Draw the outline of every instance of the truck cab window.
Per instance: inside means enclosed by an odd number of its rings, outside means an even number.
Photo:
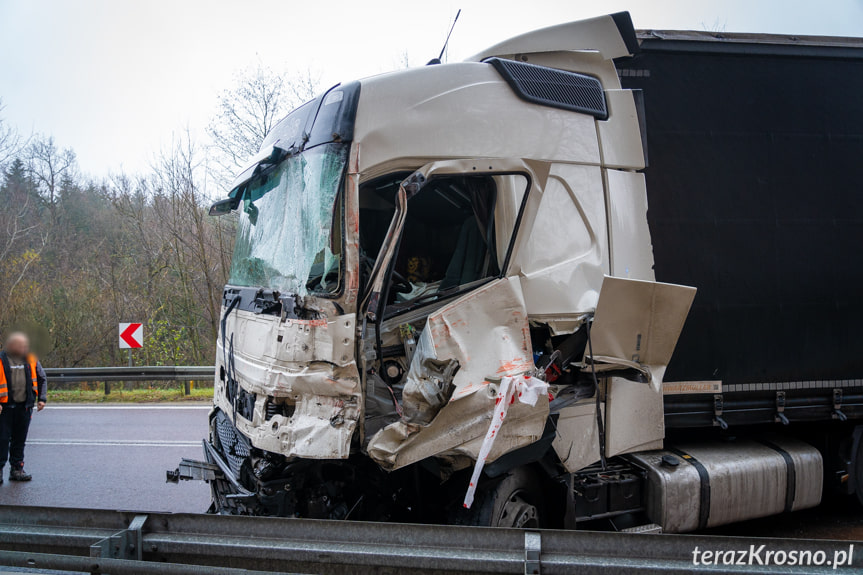
[[[416,195],[409,200],[406,221],[394,263],[394,271],[387,301],[389,315],[398,311],[463,291],[499,275],[505,259],[516,217],[527,187],[527,178],[521,175],[456,175],[434,178]],[[360,186],[360,223],[361,248],[368,267],[376,258],[394,211],[393,204],[398,183],[409,174],[401,173]]]

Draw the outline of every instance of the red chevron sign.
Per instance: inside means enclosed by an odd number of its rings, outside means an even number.
[[[119,323],[119,346],[122,349],[137,348],[143,348],[143,325],[140,323]]]

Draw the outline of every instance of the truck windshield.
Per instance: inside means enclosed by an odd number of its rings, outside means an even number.
[[[336,210],[338,193],[348,154],[348,144],[325,144],[285,159],[275,169],[252,180],[243,192],[230,279],[232,285],[268,288],[283,292],[304,295],[308,293],[337,293],[341,282],[341,262],[342,240],[340,210]]]

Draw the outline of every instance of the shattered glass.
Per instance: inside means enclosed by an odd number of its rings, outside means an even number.
[[[252,180],[243,193],[230,280],[232,285],[265,287],[283,292],[304,295],[308,293],[337,293],[341,282],[341,232],[340,215],[336,209],[339,186],[348,156],[348,144],[326,144],[284,159],[275,169]]]

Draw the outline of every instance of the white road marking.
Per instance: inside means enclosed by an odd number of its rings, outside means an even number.
[[[63,405],[49,404],[45,410],[135,410],[208,410],[212,409],[212,405],[208,404],[204,405],[184,405],[180,406],[176,405],[111,405],[98,404],[76,405]]]
[[[27,445],[75,446],[96,446],[100,447],[105,446],[142,447],[201,447],[201,441],[179,440],[101,440],[75,439],[44,439],[34,438],[27,441]]]

